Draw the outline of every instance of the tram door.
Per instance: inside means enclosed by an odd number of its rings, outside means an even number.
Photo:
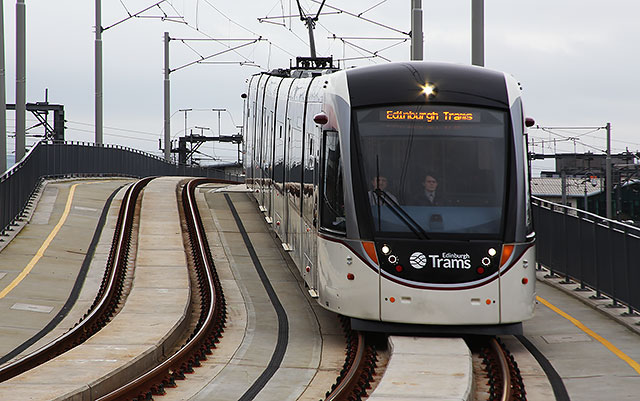
[[[317,285],[317,251],[318,195],[319,173],[318,163],[319,157],[319,140],[321,137],[321,127],[314,125],[306,137],[304,164],[303,191],[303,235],[304,239],[303,246],[303,254],[302,275],[311,290],[316,291]]]
[[[273,189],[274,197],[274,203],[273,207],[274,215],[274,229],[281,239],[283,243],[288,244],[286,225],[287,219],[287,203],[284,189],[285,187],[285,160],[286,138],[286,131],[285,124],[278,122],[276,129],[274,153]],[[286,124],[287,129],[290,124]]]
[[[267,219],[270,224],[271,215],[273,215],[272,203],[273,191],[272,173],[273,159],[273,143],[274,139],[273,122],[273,111],[265,109],[265,114],[264,118],[265,124],[263,128],[263,142],[264,140],[263,148],[264,152],[263,159],[263,180],[264,184],[263,189],[263,205],[265,206]]]

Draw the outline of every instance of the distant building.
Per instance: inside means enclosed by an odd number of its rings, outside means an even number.
[[[571,177],[566,177],[566,205],[577,209],[584,210],[586,187],[587,211],[603,216],[606,216],[606,200],[604,188],[604,178],[593,180]],[[614,184],[612,195],[612,200],[615,219],[630,222],[640,226],[640,179],[632,179],[624,182],[620,185]],[[562,204],[562,179],[558,177],[541,177],[531,179],[531,193],[535,196],[553,202]]]
[[[580,154],[576,153],[558,154],[554,155],[556,167],[554,172],[546,171],[541,173],[541,177],[559,177],[563,170],[567,176],[602,175],[603,177],[606,169],[606,154],[595,154],[588,152]],[[623,153],[611,155],[612,166],[618,170],[631,170],[636,171],[640,165],[634,164],[638,157],[629,151]],[[550,156],[539,155],[535,155],[534,158],[546,158]]]
[[[585,190],[586,192],[586,198],[589,199],[603,192],[604,184],[603,179],[597,179],[593,180],[582,178],[566,177],[566,205],[575,208],[584,210]],[[540,177],[531,179],[531,194],[552,202],[562,204],[562,178],[558,177]]]
[[[555,158],[555,171],[543,171],[540,178],[532,178],[531,185],[532,194],[541,198],[558,203],[562,203],[562,173],[566,175],[566,205],[579,209],[584,210],[586,197],[588,211],[606,217],[606,201],[605,186],[606,154],[596,154],[587,152],[582,154],[574,153],[547,155],[532,155],[532,159],[538,159]],[[612,206],[614,218],[621,220],[631,220],[640,222],[640,172],[639,155],[631,152],[624,152],[617,154],[611,155],[612,193]]]

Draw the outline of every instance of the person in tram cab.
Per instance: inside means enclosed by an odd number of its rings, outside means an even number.
[[[371,181],[371,190],[368,191],[368,195],[371,206],[378,206],[378,201],[380,206],[387,204],[387,201],[392,202],[398,203],[397,198],[391,193],[387,192],[388,182],[387,177],[381,176],[374,176]],[[376,190],[380,190],[382,193],[376,193]],[[386,199],[380,199],[381,197]]]
[[[443,204],[442,198],[437,189],[438,187],[438,183],[437,179],[434,174],[427,173],[422,183],[422,190],[418,191],[411,200],[411,204],[415,205],[430,206],[437,206]]]

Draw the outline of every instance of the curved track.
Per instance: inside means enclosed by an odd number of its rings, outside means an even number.
[[[55,340],[26,356],[4,366],[0,370],[0,382],[7,380],[35,367],[53,358],[82,343],[106,325],[113,316],[121,299],[122,287],[126,274],[133,223],[138,196],[142,190],[152,178],[147,178],[137,182],[127,189],[119,214],[111,250],[109,256],[104,277],[98,294],[92,306],[79,323],[73,328]]]
[[[196,179],[188,182],[182,190],[182,204],[186,221],[194,264],[194,268],[198,278],[198,291],[200,295],[200,316],[195,328],[188,340],[178,351],[159,365],[143,375],[120,388],[98,399],[102,401],[111,400],[142,399],[149,399],[154,395],[160,395],[165,393],[164,387],[176,387],[175,381],[184,379],[186,373],[191,373],[194,367],[200,366],[200,361],[205,360],[223,333],[226,314],[226,308],[221,284],[216,272],[196,203],[195,194],[195,188],[203,182],[220,182],[207,179]]]
[[[326,401],[339,401],[358,400],[367,395],[367,390],[373,377],[377,360],[375,348],[367,343],[365,335],[361,332],[351,330],[348,318],[343,318],[342,323],[347,341],[347,357],[343,368],[337,382],[327,394]]]

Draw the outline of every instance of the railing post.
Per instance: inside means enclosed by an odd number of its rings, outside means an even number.
[[[629,258],[628,251],[629,253],[628,240],[628,229],[625,224],[623,227],[624,232],[623,243],[624,269],[626,276],[627,296],[631,296],[633,290],[631,280],[631,267],[629,262]],[[622,314],[624,316],[633,316],[635,315],[633,307],[631,305],[631,299],[627,300],[628,307],[628,311]]]
[[[597,235],[598,217],[594,217],[593,228],[593,242],[592,246],[594,250],[594,256],[595,276],[595,280],[594,287],[595,285],[596,294],[589,297],[592,299],[597,299],[595,300],[605,299],[605,297],[601,295],[599,275],[598,260],[598,246]]]
[[[555,274],[554,269],[552,265],[552,258],[553,254],[552,250],[553,246],[549,246],[548,249],[548,257],[549,265],[547,266],[549,270],[549,274],[548,274],[543,277],[548,278],[554,278],[559,277]],[[552,233],[551,237],[547,243],[550,244],[556,243],[553,237],[555,236],[555,231],[550,229],[550,233]],[[549,205],[549,210],[550,216],[553,216],[554,210],[553,205]]]
[[[583,253],[579,251],[579,274],[580,286],[574,289],[577,291],[591,291],[585,286],[584,275],[584,269],[583,264],[584,262],[583,257]],[[577,216],[578,220],[578,243],[582,245],[583,239],[583,235],[582,231],[583,221],[582,214],[578,212]]]
[[[564,261],[563,261],[565,269],[565,276],[564,280],[560,281],[559,284],[572,284],[572,281],[570,280],[568,271],[569,271],[568,265],[569,257],[568,258],[569,250],[568,243],[569,243],[568,239],[567,220],[567,208],[563,206],[562,225],[563,237],[565,246],[564,247]]]
[[[613,228],[611,224],[611,220],[608,219],[607,222],[608,229],[607,234],[608,245],[609,265],[609,270],[611,278],[612,288],[612,304],[606,306],[609,308],[619,308],[624,307],[619,304],[617,299],[618,295],[616,290],[617,286],[614,266],[614,257],[613,253],[614,247],[612,236],[612,232]]]

